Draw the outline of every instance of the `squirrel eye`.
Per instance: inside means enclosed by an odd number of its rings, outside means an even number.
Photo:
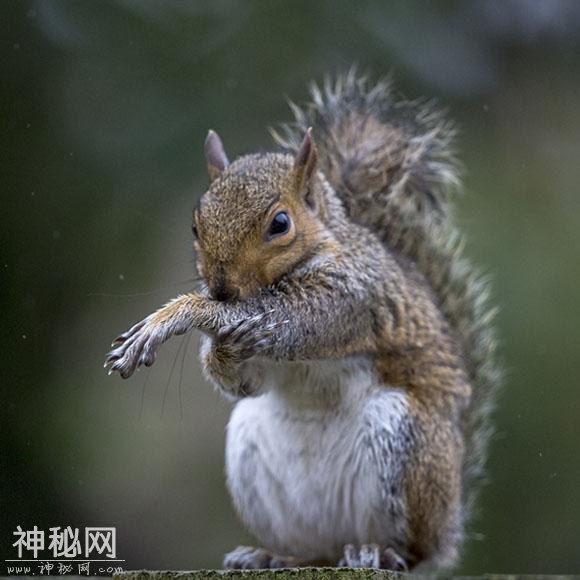
[[[271,222],[270,227],[268,233],[268,237],[271,238],[287,233],[290,230],[291,222],[289,215],[286,212],[282,211],[276,214]]]
[[[192,227],[192,233],[195,240],[199,239],[198,238],[198,233],[197,228],[195,224],[193,224]]]

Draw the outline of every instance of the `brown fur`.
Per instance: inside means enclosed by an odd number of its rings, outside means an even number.
[[[259,289],[275,283],[307,256],[313,254],[316,246],[325,242],[320,222],[307,209],[302,201],[302,181],[300,173],[297,169],[281,172],[262,169],[280,165],[281,160],[274,156],[264,156],[263,164],[252,163],[252,159],[244,158],[227,169],[223,174],[218,185],[209,189],[194,216],[198,233],[197,247],[198,268],[211,290],[219,284],[223,285],[229,295],[246,298],[256,293]],[[272,218],[280,211],[286,211],[291,218],[292,224],[289,234],[270,241],[265,239]],[[226,218],[233,223],[223,223]]]

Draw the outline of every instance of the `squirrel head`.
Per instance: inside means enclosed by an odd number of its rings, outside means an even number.
[[[322,182],[315,171],[317,158],[316,148],[309,128],[296,155],[268,153],[243,156],[230,164],[221,141],[216,132],[210,131],[205,144],[210,186],[194,211],[193,229],[198,271],[207,283],[211,297],[217,300],[225,300],[250,297],[261,289],[275,283],[314,253],[324,236],[325,228],[320,218],[322,201]]]

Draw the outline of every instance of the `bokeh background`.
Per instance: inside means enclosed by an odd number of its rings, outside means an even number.
[[[176,1],[130,0],[5,2],[0,8],[2,210],[0,280],[2,315],[0,338],[2,402],[0,548],[2,559],[15,557],[12,533],[18,526],[116,526],[119,557],[127,559],[126,568],[170,568],[219,567],[222,554],[239,543],[252,541],[237,521],[223,483],[223,444],[229,406],[200,378],[195,338],[169,342],[155,366],[124,382],[103,372],[102,361],[112,337],[188,286],[192,276],[191,207],[206,185],[202,146],[208,128],[219,129],[231,156],[270,147],[266,126],[289,118],[285,97],[304,100],[308,81],[349,68],[353,62],[380,75],[392,72],[402,95],[435,97],[461,127],[459,146],[465,166],[465,195],[458,200],[458,217],[468,237],[468,251],[493,277],[508,378],[496,416],[497,434],[491,455],[489,478],[459,572],[579,573],[580,567],[580,5],[576,0],[432,1]]]

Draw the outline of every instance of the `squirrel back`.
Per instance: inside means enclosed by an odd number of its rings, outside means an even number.
[[[352,70],[334,81],[327,79],[322,89],[313,84],[311,90],[312,101],[302,108],[290,103],[296,120],[271,133],[276,142],[286,150],[297,151],[305,131],[312,126],[318,148],[319,167],[340,197],[351,220],[369,228],[396,254],[413,262],[429,283],[445,316],[459,340],[473,389],[471,401],[462,418],[465,449],[463,468],[463,494],[464,516],[468,517],[483,478],[488,441],[491,433],[490,418],[496,391],[501,382],[501,371],[495,359],[496,342],[492,323],[496,309],[489,308],[489,284],[463,255],[462,237],[454,222],[450,199],[460,186],[459,171],[453,148],[455,130],[429,102],[396,100],[389,81],[383,80],[373,84]]]

